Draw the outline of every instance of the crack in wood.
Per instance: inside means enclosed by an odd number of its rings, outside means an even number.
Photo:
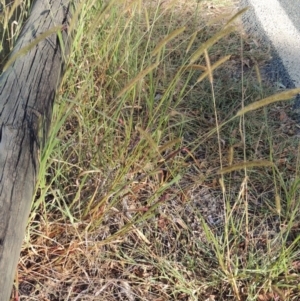
[[[70,2],[67,6],[63,5],[62,4],[63,10],[63,12],[64,16],[62,22],[62,24],[68,26],[69,24],[69,19],[71,18],[70,11]]]
[[[11,56],[23,50],[0,77],[0,166],[1,170],[0,181],[0,301],[5,301],[9,299],[14,275],[18,260],[22,241],[30,208],[39,167],[39,150],[44,147],[49,129],[55,94],[62,77],[65,64],[65,56],[69,54],[72,36],[69,26],[70,17],[73,13],[73,7],[78,0],[36,0],[33,5],[29,18],[23,27]],[[57,43],[57,30],[61,36],[62,44]]]

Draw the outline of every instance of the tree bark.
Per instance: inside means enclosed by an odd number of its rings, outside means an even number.
[[[71,0],[36,0],[32,7],[30,15],[23,28],[10,58],[17,57],[3,73],[0,78],[0,301],[8,301],[11,293],[14,278],[27,223],[39,168],[39,153],[47,135],[51,119],[54,100],[57,88],[60,83],[65,63],[64,59],[69,52],[70,40],[67,27],[70,19]],[[56,32],[48,35],[58,25],[63,38],[63,43]],[[47,37],[39,40],[40,35],[46,32]],[[26,52],[20,50],[29,45]]]

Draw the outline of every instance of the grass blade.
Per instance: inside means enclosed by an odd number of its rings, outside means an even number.
[[[135,84],[149,73],[159,65],[159,62],[155,62],[157,63],[153,64],[144,70],[142,71],[126,85],[117,95],[117,98],[121,97],[124,93],[131,89]]]
[[[255,102],[245,107],[237,112],[236,117],[244,115],[244,114],[255,110],[263,107],[272,103],[280,101],[289,100],[295,96],[296,95],[300,93],[300,88],[296,88],[290,90],[279,93],[276,94],[263,99]]]
[[[190,64],[192,65],[189,65],[185,67],[184,66],[184,70],[190,70],[188,69],[195,70],[207,71],[207,67],[200,65],[194,64]]]
[[[26,54],[29,51],[36,45],[40,42],[53,34],[57,34],[62,28],[61,24],[60,26],[56,26],[45,32],[35,39],[30,43],[24,47],[22,48],[14,54],[11,57],[7,62],[3,68],[3,72],[7,70],[17,59],[19,57]]]
[[[122,1],[111,0],[103,9],[104,10],[100,10],[97,16],[97,20],[105,20],[105,16],[108,15],[111,9],[115,3],[116,2],[117,2],[121,3]],[[100,24],[95,22],[91,27],[87,35],[88,38],[90,38],[93,33],[94,33],[96,29],[99,25]]]
[[[213,45],[222,38],[229,34],[230,33],[235,30],[235,27],[233,26],[229,26],[219,32],[215,35],[209,39],[198,48],[191,57],[190,62],[190,64],[192,64],[196,61],[197,61],[200,56],[204,53],[204,51]]]
[[[159,151],[158,145],[157,144],[147,132],[140,127],[138,125],[136,128],[139,132],[145,139],[148,142],[149,146],[161,156],[160,152]]]
[[[197,31],[195,32],[194,32],[188,45],[186,51],[186,53],[188,53],[196,38],[198,33],[198,31]]]
[[[256,161],[252,161],[235,164],[221,169],[221,170],[218,171],[219,174],[223,174],[238,170],[241,170],[246,168],[259,167],[273,167],[274,165],[275,164],[271,162],[266,160],[254,160]]]
[[[152,57],[153,56],[159,53],[159,52],[169,41],[173,39],[180,34],[186,29],[185,25],[184,27],[179,28],[175,30],[172,32],[160,42],[159,43],[151,53]]]
[[[207,71],[206,72],[209,78],[209,81],[212,85],[213,81],[213,78],[211,65],[209,56],[206,48],[204,52],[207,69]]]
[[[211,67],[210,65],[211,70],[206,70],[197,80],[198,84],[200,82],[207,77],[211,73],[225,62],[230,59],[231,56],[229,55],[227,56],[226,56],[222,58],[214,64]]]
[[[225,26],[227,26],[235,21],[235,20],[249,9],[249,7],[246,7],[244,8],[238,12],[227,22]]]

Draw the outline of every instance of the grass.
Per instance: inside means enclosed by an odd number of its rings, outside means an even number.
[[[235,12],[230,4],[221,1],[199,2],[188,0],[158,1],[100,1],[86,0],[79,6],[80,13],[68,67],[54,107],[52,126],[47,144],[42,154],[39,180],[19,263],[16,287],[21,300],[220,300],[299,300],[299,294],[299,171],[298,141],[295,137],[297,127],[287,114],[291,109],[291,103],[278,101],[292,98],[296,91],[279,94],[259,72],[269,55],[266,49],[241,32],[237,19],[226,25]]]
[[[18,0],[14,1],[14,0],[10,1],[0,0],[0,36],[1,40],[0,49],[0,67],[2,72],[3,62],[5,62],[7,58],[8,53],[12,50],[16,40],[21,30],[23,24],[27,17],[31,3],[32,1],[28,0],[20,1]]]

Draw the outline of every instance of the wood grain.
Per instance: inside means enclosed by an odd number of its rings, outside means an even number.
[[[10,295],[27,223],[39,168],[39,154],[47,136],[50,125],[52,110],[56,92],[61,80],[65,65],[64,59],[69,53],[70,40],[66,28],[66,24],[69,20],[70,14],[66,15],[66,9],[70,4],[70,0],[37,0],[33,5],[29,17],[24,26],[11,56],[17,53],[44,33],[57,26],[63,26],[62,32],[65,53],[63,53],[56,32],[41,40],[28,51],[19,56],[14,61],[0,77],[0,301],[5,301],[9,300]]]

